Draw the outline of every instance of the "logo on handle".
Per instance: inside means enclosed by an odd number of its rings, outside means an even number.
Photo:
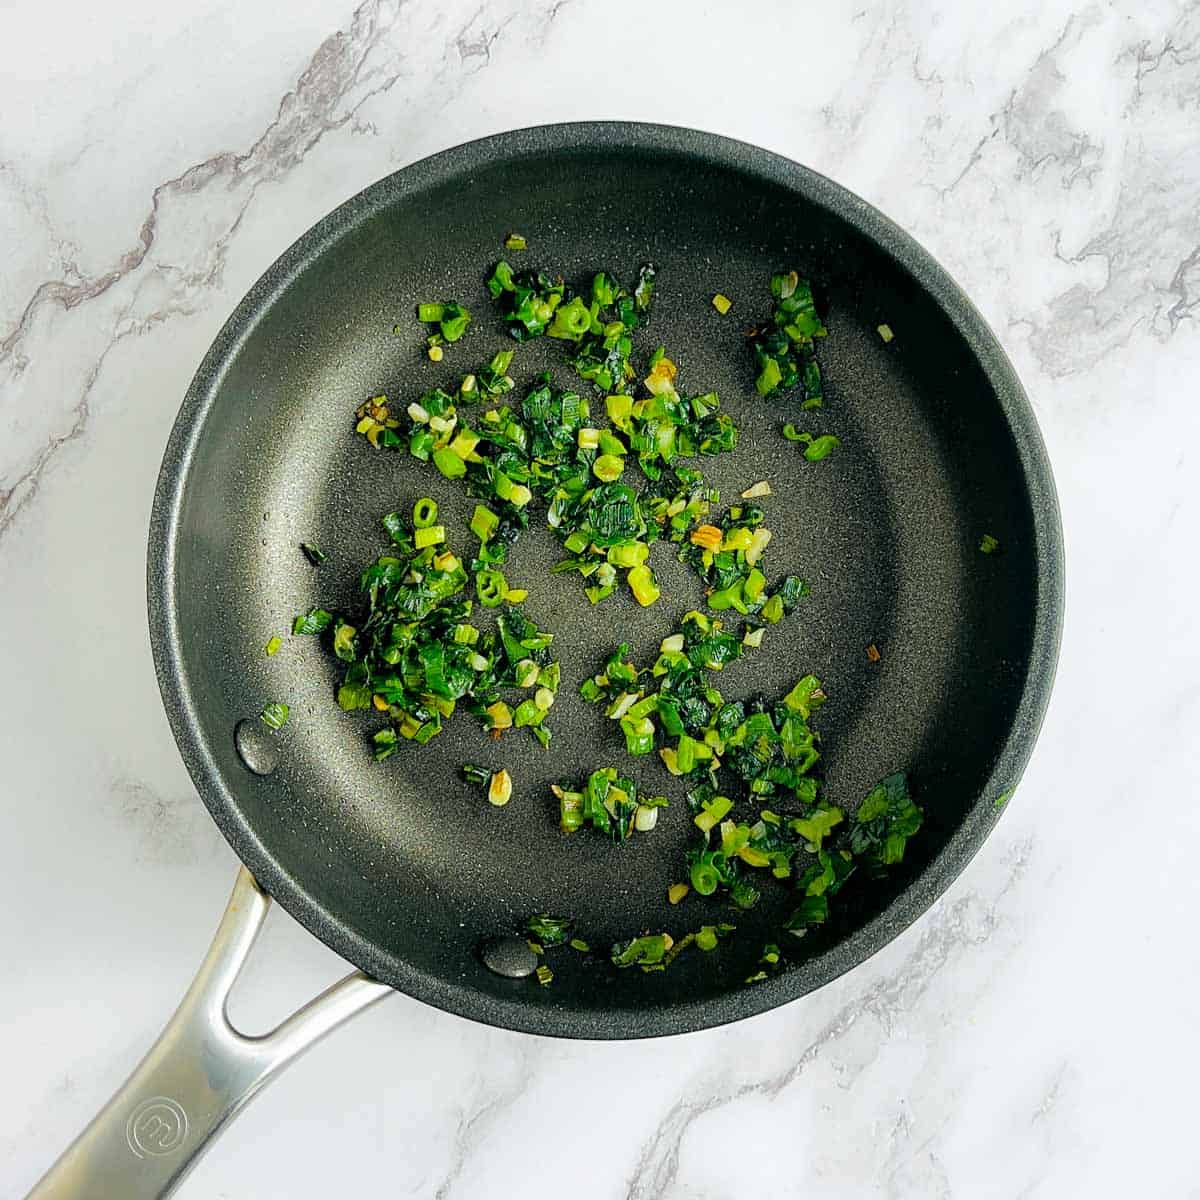
[[[139,1104],[130,1115],[126,1127],[127,1140],[131,1150],[138,1157],[167,1155],[176,1150],[185,1139],[188,1127],[187,1114],[177,1102],[169,1098],[160,1096],[148,1099]]]

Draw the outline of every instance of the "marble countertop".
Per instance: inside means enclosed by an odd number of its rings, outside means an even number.
[[[291,5],[103,0],[69,19],[58,5],[9,7],[0,52],[0,749],[5,822],[0,844],[0,1195],[21,1195],[133,1066],[189,981],[234,877],[235,859],[195,797],[161,711],[143,619],[145,530],[159,458],[182,393],[217,328],[259,273],[317,218],[376,178],[432,151],[509,126],[597,116],[694,125],[762,144],[833,176],[907,227],[965,286],[1005,344],[1029,390],[1057,473],[1067,538],[1068,612],[1060,674],[1042,740],[1006,817],[966,873],[925,917],[861,969],[802,1001],[733,1029],[644,1044],[561,1044],[469,1025],[397,995],[324,1042],[241,1116],[180,1192],[199,1199],[366,1194],[425,1197],[725,1198],[750,1194],[819,1197],[1200,1197],[1191,1072],[1200,1055],[1196,743],[1200,642],[1195,597],[1200,488],[1192,477],[1200,428],[1200,3],[1000,0],[992,5],[762,2],[755,5],[577,0],[297,0]],[[236,999],[239,1019],[265,1023],[336,977],[342,964],[277,912]],[[603,1130],[603,1155],[580,1159],[583,1127]]]

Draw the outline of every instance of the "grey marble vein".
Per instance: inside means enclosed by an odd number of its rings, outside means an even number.
[[[679,1175],[681,1146],[691,1126],[700,1118],[750,1097],[776,1098],[800,1080],[817,1061],[865,1019],[876,1022],[870,1036],[878,1048],[927,993],[941,972],[950,964],[958,962],[973,949],[985,945],[1003,919],[999,905],[1026,873],[1032,852],[1032,840],[1026,840],[1010,853],[1003,882],[993,897],[985,899],[973,893],[940,907],[926,924],[916,946],[895,971],[876,982],[865,994],[843,1006],[785,1067],[728,1091],[703,1091],[698,1099],[679,1099],[660,1122],[643,1149],[625,1192],[626,1200],[649,1200],[670,1195]]]
[[[1083,131],[1072,128],[1067,117],[1058,105],[1067,78],[1059,64],[1059,55],[1066,46],[1078,41],[1089,27],[1089,21],[1072,15],[1053,44],[1039,54],[1021,86],[1015,90],[997,118],[1004,138],[1019,154],[1018,179],[1026,172],[1033,177],[1053,163],[1058,169],[1064,188],[1070,189],[1078,179],[1090,180],[1099,168],[1103,150]]]
[[[961,168],[939,192],[943,200],[982,170],[986,181],[981,188],[996,197],[1015,184],[1038,185],[1051,179],[1067,194],[1052,203],[1060,226],[1050,234],[1057,259],[1072,268],[1102,263],[1102,282],[1079,281],[1048,297],[1043,309],[1029,308],[1017,320],[1029,324],[1029,345],[1045,373],[1056,379],[1089,368],[1140,333],[1163,341],[1193,319],[1200,276],[1200,200],[1193,180],[1200,160],[1200,145],[1193,135],[1200,96],[1194,64],[1200,52],[1200,5],[1187,4],[1154,54],[1143,41],[1116,54],[1113,69],[1128,82],[1127,122],[1118,134],[1110,129],[1099,135],[1074,123],[1071,89],[1078,87],[1077,75],[1064,65],[1064,57],[1109,36],[1095,7],[1069,17],[1052,43],[1038,53],[1027,73],[975,142]],[[1120,186],[1113,200],[1093,190],[1100,170],[1119,163]],[[1086,213],[1103,220],[1084,234],[1075,249],[1063,249]],[[1094,201],[1083,208],[1070,196],[1083,187]]]
[[[532,1041],[519,1046],[516,1070],[497,1087],[494,1071],[485,1071],[471,1105],[460,1112],[447,1167],[433,1194],[435,1200],[448,1200],[458,1189],[459,1182],[467,1166],[480,1151],[480,1144],[504,1118],[512,1106],[525,1092],[533,1078]]]
[[[68,311],[97,298],[139,270],[153,251],[163,210],[175,200],[221,186],[244,193],[224,233],[215,242],[211,253],[219,260],[263,182],[277,179],[294,168],[325,134],[349,124],[362,104],[393,85],[401,74],[394,61],[386,68],[369,65],[369,57],[386,27],[381,21],[384,14],[394,15],[404,1],[388,4],[380,0],[368,0],[356,10],[348,28],[335,33],[319,47],[291,90],[280,100],[275,120],[246,151],[218,153],[155,187],[148,210],[133,244],[107,272],[71,283],[53,279],[38,285],[13,329],[0,342],[0,364],[19,355],[39,311],[51,305]],[[32,462],[0,490],[0,536],[36,492],[41,475],[61,447],[83,435],[89,419],[88,395],[117,337],[116,333],[96,361],[74,411],[76,417],[67,435],[51,436]],[[353,92],[356,99],[345,112],[338,109]],[[200,285],[212,282],[213,274],[199,280]]]
[[[0,487],[0,536],[1,538],[24,506],[36,496],[42,475],[55,456],[65,447],[79,440],[85,435],[90,419],[90,399],[106,360],[123,337],[115,333],[88,371],[78,398],[72,409],[72,421],[65,433],[51,435],[32,460],[8,487]]]
[[[1158,51],[1150,51],[1150,40],[1142,40],[1125,51],[1136,63],[1135,98],[1141,98],[1144,82],[1166,64],[1182,71],[1180,79],[1184,86],[1176,93],[1182,103],[1195,102],[1200,92],[1200,78],[1192,68],[1200,61],[1200,6],[1193,2],[1182,6],[1179,17],[1164,36]]]

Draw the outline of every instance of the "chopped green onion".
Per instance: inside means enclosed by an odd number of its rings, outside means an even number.
[[[606,553],[607,561],[614,566],[627,569],[642,566],[646,561],[649,554],[649,546],[642,542],[630,542],[610,547]]]
[[[770,529],[760,528],[753,531],[750,542],[744,551],[746,564],[752,567],[755,566],[771,539],[772,535]]]
[[[773,359],[768,359],[763,366],[756,380],[756,389],[761,396],[768,396],[778,388],[782,380],[782,374],[778,363]]]
[[[606,408],[609,418],[617,428],[625,429],[633,410],[633,401],[630,396],[623,394],[606,396]]]
[[[282,646],[282,640],[277,636],[272,636],[265,645],[265,652],[268,657],[274,656]]]
[[[413,543],[418,551],[445,542],[446,538],[445,528],[439,524],[414,530]]]
[[[767,600],[759,614],[762,619],[769,624],[778,623],[784,616],[784,607],[782,599],[779,595],[774,595]]]
[[[505,248],[514,251],[523,251],[527,249],[527,243],[525,237],[514,232],[508,235],[504,242]]]
[[[641,606],[646,607],[654,603],[659,599],[661,592],[652,570],[648,565],[642,564],[629,569],[627,580],[636,600]]]
[[[312,565],[316,566],[326,561],[328,556],[314,543],[301,543],[301,548],[306,557]]]
[[[561,675],[547,653],[553,635],[541,630],[517,608],[506,609],[499,618],[499,633],[482,632],[468,622],[472,602],[462,594],[470,578],[460,557],[445,547],[445,528],[439,525],[408,529],[403,518],[393,512],[383,522],[396,548],[363,571],[360,582],[368,608],[352,623],[338,616],[331,641],[334,653],[348,665],[337,693],[338,705],[347,711],[374,707],[389,716],[392,725],[372,738],[377,760],[393,754],[401,738],[423,744],[435,737],[459,705],[484,720],[496,734],[517,724],[528,728],[543,747],[550,742],[550,730],[544,727],[545,710],[531,702],[520,710],[520,721],[498,693],[515,685],[514,666],[525,659],[553,691]],[[334,619],[323,609],[296,619],[297,631],[318,632]],[[524,594],[521,589],[509,589],[500,575],[495,598],[516,601]],[[503,554],[473,563],[478,575],[485,561],[502,561]],[[483,576],[485,595],[490,576]]]
[[[624,457],[628,452],[628,447],[616,436],[607,430],[600,430],[598,440],[598,447],[602,454],[617,457]]]
[[[664,957],[673,944],[673,939],[665,933],[635,938],[622,943],[615,943],[612,948],[612,963],[621,968],[637,965],[646,968],[661,963]]]
[[[894,334],[891,328],[888,324],[884,323],[877,326],[877,331],[882,340],[885,344],[890,342],[894,338]]]
[[[442,475],[449,479],[461,478],[466,475],[466,463],[456,452],[448,447],[435,449],[432,456],[434,464]]]
[[[811,287],[793,271],[772,276],[771,291],[775,301],[770,324],[756,334],[753,349],[759,372],[756,384],[758,392],[765,397],[799,384],[803,386],[802,407],[819,407],[823,401],[820,370],[813,349],[813,341],[827,333],[817,313]]]
[[[880,865],[892,865],[902,860],[907,840],[920,829],[923,819],[922,810],[914,804],[909,794],[906,777],[900,772],[887,777],[862,801],[855,815],[855,825],[852,831],[850,845],[854,853]]]
[[[841,809],[834,807],[818,807],[812,811],[808,817],[791,819],[788,823],[789,830],[802,838],[814,853],[821,848],[824,838],[830,834],[834,828],[842,822],[844,815]]]
[[[659,822],[659,805],[645,804],[638,804],[637,809],[634,813],[634,827],[638,833],[649,833]]]
[[[552,947],[562,944],[567,940],[568,931],[573,923],[572,919],[566,918],[558,918],[544,913],[530,918],[525,928],[536,937],[543,946]]]
[[[498,528],[500,521],[496,514],[482,505],[476,505],[470,524],[470,529],[482,543],[486,543]]]
[[[817,677],[811,674],[802,678],[784,698],[783,705],[807,720],[813,711],[820,707],[827,698]]]
[[[691,886],[699,895],[706,896],[714,894],[720,883],[720,875],[712,864],[701,861],[697,861],[692,865],[690,873]]]
[[[820,461],[841,444],[840,439],[832,435],[823,435],[815,438],[811,433],[797,431],[794,425],[788,423],[783,430],[783,435],[786,440],[805,444],[804,456],[807,460],[813,462]]]
[[[338,619],[335,625],[333,648],[336,656],[344,661],[351,662],[355,661],[356,655],[354,639],[357,631],[354,627]]]
[[[733,803],[729,798],[717,795],[703,803],[702,810],[693,820],[696,825],[703,833],[709,833],[732,809]]]
[[[613,767],[594,770],[584,783],[571,787],[554,784],[551,790],[560,802],[560,825],[564,832],[574,832],[589,822],[597,832],[608,835],[615,841],[621,842],[634,832],[650,832],[657,823],[657,810],[668,805],[664,797],[639,794],[632,779],[621,777]]]
[[[832,435],[823,435],[809,440],[803,455],[808,461],[815,462],[823,460],[830,452],[841,444],[839,439]]]
[[[486,607],[496,607],[504,601],[508,592],[507,583],[504,576],[499,570],[488,569],[479,572],[475,578],[476,592],[481,603]]]
[[[621,726],[625,737],[627,753],[633,756],[639,756],[651,753],[653,749],[655,727],[652,721],[648,718],[637,719],[626,717],[621,719]]]
[[[604,482],[611,483],[620,477],[624,469],[624,461],[616,455],[605,454],[598,457],[595,461],[592,468],[595,475]]]
[[[567,303],[563,304],[556,309],[552,322],[546,333],[551,337],[578,341],[589,329],[591,322],[591,313],[581,297],[577,296]]]
[[[449,447],[457,456],[465,462],[471,459],[480,440],[480,436],[469,429],[463,428],[456,434]]]
[[[573,344],[572,364],[579,375],[603,392],[624,392],[635,375],[630,363],[633,331],[646,322],[653,291],[654,269],[649,266],[643,267],[632,293],[604,272],[595,273],[589,294],[569,295],[561,279],[542,271],[525,270],[516,273],[508,262],[500,261],[488,282],[489,293],[497,301],[513,337],[520,341],[547,335]]]
[[[721,293],[717,293],[712,298],[712,306],[722,315],[726,315],[732,306],[732,301],[727,297]]]
[[[262,709],[261,720],[273,730],[280,730],[288,721],[290,710],[287,704],[280,702],[270,702]]]
[[[501,769],[493,774],[489,784],[487,796],[489,803],[497,807],[501,807],[507,804],[511,798],[513,787],[512,777],[506,769]]]
[[[564,833],[573,833],[583,826],[585,819],[583,808],[583,795],[579,792],[569,792],[555,784],[552,789],[560,800],[560,827]]]
[[[333,618],[332,614],[326,610],[318,608],[312,608],[307,614],[297,615],[294,619],[292,629],[293,635],[314,635],[322,633],[332,622]]]
[[[999,547],[999,542],[993,535],[985,533],[980,540],[979,547],[980,552],[986,554],[993,554]]]
[[[498,701],[488,706],[485,710],[489,718],[489,726],[493,731],[511,728],[513,724],[512,712],[508,704],[503,701]]]
[[[364,682],[344,682],[340,687],[337,694],[337,702],[340,708],[346,711],[369,708],[372,704],[372,692],[370,686]],[[394,733],[394,729],[387,731]]]
[[[470,313],[465,307],[454,301],[449,301],[442,303],[422,303],[417,306],[417,317],[422,324],[438,324],[440,338],[449,343],[455,342],[461,338],[471,320]],[[430,346],[431,351],[441,347],[435,343]]]
[[[810,926],[823,923],[828,919],[829,911],[828,897],[824,893],[816,895],[806,896],[785,924],[785,929],[797,936],[802,936]]]
[[[438,512],[438,505],[432,498],[423,498],[414,503],[412,521],[414,528],[419,529],[430,527],[436,523]]]
[[[490,783],[491,773],[488,768],[468,763],[461,766],[461,771],[466,781],[471,783],[478,787],[485,787]]]

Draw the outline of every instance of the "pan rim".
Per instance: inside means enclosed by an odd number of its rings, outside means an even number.
[[[685,127],[622,121],[589,121],[538,126],[491,135],[427,156],[373,183],[322,218],[277,258],[240,301],[213,341],[190,384],[167,441],[153,499],[147,554],[148,620],[155,671],[170,726],[192,781],[222,834],[265,890],[308,930],[350,963],[419,1001],[482,1023],[529,1034],[607,1040],[664,1036],[706,1029],[766,1012],[820,988],[873,956],[928,910],[968,865],[1002,814],[992,800],[1015,786],[1028,761],[1046,712],[1057,663],[1063,615],[1063,542],[1058,502],[1048,457],[1030,402],[1000,342],[960,286],[914,238],[864,200],[819,173],[774,152],[724,136]],[[627,1014],[528,1005],[519,995],[500,999],[412,966],[360,935],[301,886],[250,827],[201,730],[182,653],[175,592],[178,529],[188,477],[211,408],[229,365],[278,296],[348,229],[377,213],[405,191],[523,154],[580,150],[640,150],[689,157],[784,187],[845,220],[908,273],[951,321],[988,380],[1011,432],[1032,516],[1036,577],[1029,665],[1007,737],[987,783],[945,845],[893,904],[824,953],[756,986],[714,997],[646,1006],[631,1023]]]

